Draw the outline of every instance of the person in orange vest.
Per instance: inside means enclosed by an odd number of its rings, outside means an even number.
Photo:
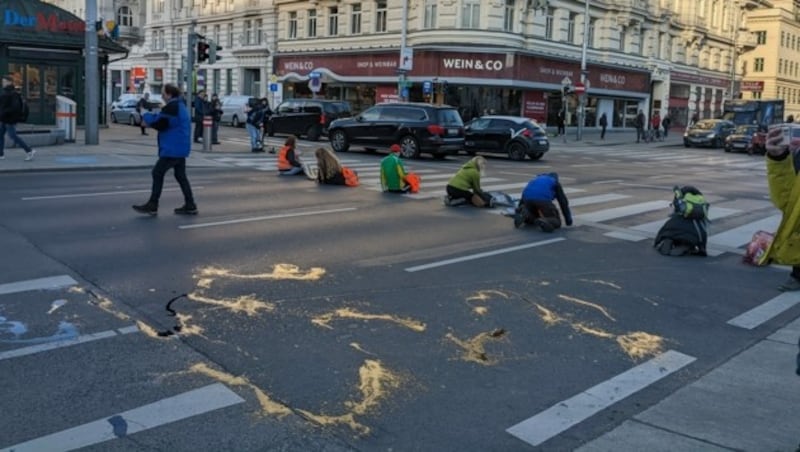
[[[300,175],[304,174],[303,166],[297,157],[295,148],[296,142],[296,138],[294,135],[290,135],[286,140],[283,147],[278,152],[277,166],[279,171],[279,175]]]

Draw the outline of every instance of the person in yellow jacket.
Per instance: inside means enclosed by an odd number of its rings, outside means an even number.
[[[278,151],[277,166],[279,171],[279,175],[293,175],[304,174],[303,166],[297,157],[295,148],[296,144],[296,136],[290,135],[286,140],[283,147]]]
[[[800,226],[800,178],[795,168],[794,156],[800,149],[800,140],[795,139],[790,143],[785,143],[782,127],[774,127],[769,131],[766,142],[766,166],[770,197],[774,205],[782,212],[783,216],[780,224],[769,247],[762,257],[760,263],[765,264],[771,262],[779,264],[792,266],[792,271],[786,282],[778,287],[783,291],[796,291],[800,290]]]
[[[447,194],[444,199],[445,206],[455,206],[466,202],[471,204],[476,207],[492,207],[491,196],[481,189],[480,180],[485,171],[486,161],[483,156],[476,156],[464,164],[449,181],[446,187]]]

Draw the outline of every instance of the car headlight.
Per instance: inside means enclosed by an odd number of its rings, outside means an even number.
[[[707,138],[713,138],[715,137],[715,133],[711,133],[707,135]]]

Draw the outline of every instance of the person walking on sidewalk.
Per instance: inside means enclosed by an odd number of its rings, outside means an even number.
[[[16,130],[16,124],[24,117],[24,102],[21,96],[15,89],[12,78],[3,75],[2,82],[2,92],[0,92],[0,160],[5,158],[4,153],[5,136],[7,134],[15,144],[26,152],[25,161],[32,161],[36,151],[30,148],[25,141],[18,136]]]
[[[146,214],[156,215],[166,173],[171,168],[184,196],[184,206],[174,209],[174,214],[189,215],[194,215],[198,213],[189,181],[186,174],[186,159],[189,155],[191,150],[191,118],[188,110],[182,100],[179,88],[172,84],[166,84],[161,92],[166,104],[159,113],[146,112],[143,118],[147,125],[158,131],[158,159],[152,171],[152,188],[150,198],[145,204],[131,206],[135,211]]]
[[[599,124],[601,127],[601,134],[600,136],[601,140],[604,140],[605,135],[608,123],[607,116],[605,112],[603,112],[599,120]]]
[[[205,91],[201,91],[197,93],[194,102],[194,120],[195,124],[194,135],[194,143],[200,143],[203,136],[203,118],[210,113],[210,108]]]
[[[664,138],[666,139],[668,135],[669,130],[671,126],[671,120],[669,116],[670,115],[666,115],[662,121],[662,126],[664,130],[663,135]]]
[[[641,139],[645,139],[644,132],[646,121],[645,115],[641,109],[639,112],[635,120],[635,125],[637,133],[637,143],[639,143]]]
[[[148,135],[146,129],[147,126],[142,118],[145,111],[151,111],[149,104],[149,93],[145,93],[139,100],[136,105],[136,111],[139,115],[140,127],[142,135]]]
[[[218,137],[218,132],[222,114],[223,113],[221,101],[216,93],[213,93],[211,99],[210,106],[210,110],[213,122],[211,134],[212,144],[216,145],[220,144]]]
[[[661,135],[660,136],[661,118],[659,112],[655,112],[652,117],[651,120],[651,126],[654,133],[655,138],[660,139]]]
[[[245,125],[250,139],[251,152],[256,153],[264,152],[263,147],[263,142],[261,141],[260,132],[261,131],[264,119],[264,111],[260,102],[254,102],[247,111],[247,116]]]

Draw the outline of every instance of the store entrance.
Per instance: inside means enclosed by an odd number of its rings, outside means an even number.
[[[22,94],[27,100],[30,113],[28,123],[32,124],[55,125],[56,95],[61,95],[75,100],[77,79],[77,72],[74,67],[66,66],[57,66],[40,63],[10,63],[9,72],[14,79],[14,85],[22,88]]]

